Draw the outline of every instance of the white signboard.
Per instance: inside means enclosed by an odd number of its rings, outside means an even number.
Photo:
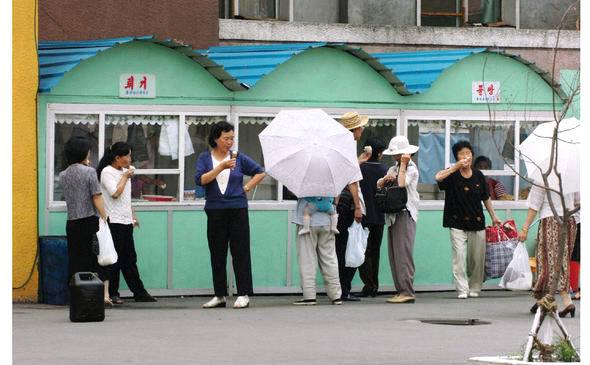
[[[156,77],[152,74],[131,74],[120,74],[119,96],[123,98],[156,98]]]
[[[472,103],[501,103],[500,82],[494,82],[472,81]]]

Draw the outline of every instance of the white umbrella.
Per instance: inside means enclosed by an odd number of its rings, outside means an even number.
[[[580,192],[580,146],[582,131],[580,121],[576,118],[563,119],[559,124],[559,128],[557,136],[557,148],[556,152],[557,160],[554,156],[554,166],[557,166],[557,171],[561,174],[564,193]],[[542,184],[542,173],[546,171],[550,163],[553,133],[556,127],[556,121],[541,124],[521,143],[519,148],[521,156],[525,163],[528,177],[538,183]],[[558,188],[558,182],[557,177],[553,172],[548,177],[549,186],[553,188]]]
[[[264,160],[265,170],[268,174],[282,183],[294,194],[298,197],[325,196],[333,197],[339,195],[344,187],[348,184],[362,179],[356,153],[356,145],[352,133],[320,109],[308,109],[304,110],[281,110],[270,124],[259,134]]]

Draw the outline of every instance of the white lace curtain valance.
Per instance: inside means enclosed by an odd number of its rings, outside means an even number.
[[[89,124],[93,125],[98,123],[99,116],[94,114],[55,114],[55,122],[58,124]]]
[[[163,125],[170,122],[178,122],[179,117],[174,115],[105,115],[105,125],[128,125],[132,124],[141,125]]]
[[[185,119],[186,124],[191,125],[212,125],[220,121],[228,121],[228,117],[223,115],[221,116],[186,116]]]
[[[267,125],[271,123],[274,118],[275,117],[254,117],[242,116],[238,119],[241,124],[254,125]]]

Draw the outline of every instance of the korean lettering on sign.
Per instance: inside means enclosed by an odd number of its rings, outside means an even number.
[[[472,81],[472,103],[501,103],[500,82],[495,81],[491,82],[487,81]]]
[[[119,97],[132,98],[156,98],[156,79],[154,75],[150,74],[120,74]]]

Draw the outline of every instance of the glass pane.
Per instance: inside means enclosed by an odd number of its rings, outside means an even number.
[[[173,169],[178,168],[178,116],[146,115],[105,115],[105,147],[123,140],[132,146],[132,164],[138,169]],[[188,135],[185,139],[185,155],[189,155],[194,153],[191,143],[187,143]]]
[[[194,179],[198,156],[203,152],[210,150],[208,142],[208,137],[211,131],[213,125],[219,121],[227,121],[227,116],[187,116],[185,120],[188,127],[188,135],[190,139],[190,143],[194,152],[192,154],[185,156],[184,178],[185,200],[196,200],[192,197],[203,198],[203,191],[201,187],[196,185]]]
[[[481,156],[485,156],[491,160],[491,170],[511,170],[507,164],[514,164],[514,122],[496,121],[492,123],[487,121],[451,121],[451,143],[450,148],[458,141],[464,140],[468,141],[472,145],[474,152],[474,160]],[[451,163],[456,162],[451,149],[449,153]]]
[[[510,121],[451,121],[451,144],[449,148],[450,163],[456,162],[452,152],[452,146],[459,141],[467,141],[473,146],[473,165],[477,160],[490,159],[487,163],[479,164],[482,169],[494,171],[507,171],[512,172],[511,166],[514,167],[514,122]],[[515,177],[504,177],[500,180],[509,191],[513,191]]]
[[[518,199],[522,200],[526,200],[531,187],[531,183],[526,180],[527,175],[527,171],[524,160],[520,157],[520,169],[519,169],[521,177],[519,177],[519,194]],[[547,121],[521,121],[520,126],[520,143],[522,143],[534,130],[537,126]]]
[[[513,176],[491,175],[485,174],[486,178],[488,182],[488,189],[490,193],[490,197],[494,200],[514,200],[514,183],[515,179]]]
[[[132,190],[132,201],[136,202],[143,201],[155,201],[159,202],[174,201],[178,201],[178,175],[160,174],[152,175],[136,174],[131,178]]]
[[[240,117],[239,138],[239,151],[243,153],[252,159],[260,165],[264,167],[264,160],[258,136],[259,133],[272,121],[273,117]],[[254,200],[274,200],[278,199],[278,181],[267,175],[256,188],[256,189],[248,194],[249,199]],[[244,183],[249,181],[250,177],[244,176]]]
[[[89,140],[91,145],[90,160],[91,166],[96,167],[98,164],[98,115],[62,114],[56,114],[55,117],[56,122],[55,127],[54,156],[54,184],[53,201],[64,201],[63,191],[59,183],[59,173],[67,168],[68,164],[65,158],[64,151],[64,145],[70,138],[81,136]]]
[[[365,127],[360,139],[359,143],[357,143],[357,155],[361,154],[364,150],[365,142],[369,137],[379,137],[388,145],[390,140],[396,135],[396,125],[397,121],[394,119],[370,119],[369,122]],[[384,155],[380,162],[389,167],[393,165],[394,161],[393,157],[389,155]]]
[[[413,160],[417,165],[419,169],[419,179],[418,190],[421,200],[439,200],[444,199],[444,193],[440,191],[434,179],[435,174],[444,168],[445,134],[445,121],[441,120],[408,120],[408,139],[410,144],[419,146],[420,148],[416,155],[414,155]]]

